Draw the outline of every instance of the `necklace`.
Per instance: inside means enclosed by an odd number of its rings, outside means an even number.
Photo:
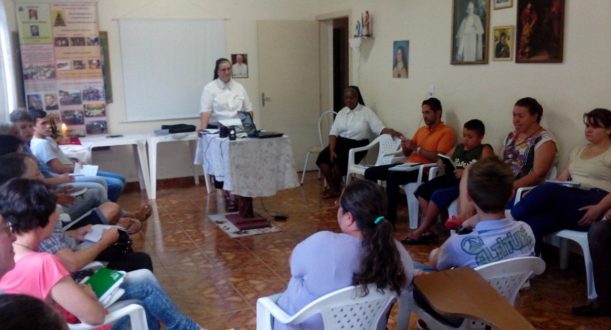
[[[13,244],[20,246],[27,249],[28,250],[32,251],[36,251],[36,250],[29,246],[18,242],[13,242]]]

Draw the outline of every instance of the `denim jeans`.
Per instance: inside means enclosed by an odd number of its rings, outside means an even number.
[[[124,190],[126,178],[121,175],[117,173],[101,171],[98,171],[97,176],[105,180],[108,186],[108,199],[113,202],[117,202],[118,199]]]
[[[134,299],[140,301],[146,312],[148,327],[151,330],[159,330],[159,322],[163,323],[167,330],[197,330],[201,327],[195,322],[181,312],[168,296],[164,290],[160,287],[159,283],[153,274],[147,270],[136,270],[128,273],[125,280],[121,286],[125,290],[125,294],[121,297],[120,301]],[[126,317],[113,324],[112,329],[130,329],[129,318]]]

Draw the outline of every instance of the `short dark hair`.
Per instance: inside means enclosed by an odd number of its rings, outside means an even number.
[[[540,123],[543,113],[543,108],[539,102],[535,99],[531,97],[526,97],[518,100],[514,105],[515,106],[526,107],[531,115],[536,115],[537,117],[537,123]]]
[[[474,131],[482,138],[485,134],[485,126],[483,122],[481,120],[477,119],[473,119],[468,121],[463,125],[464,128],[469,130]]]
[[[215,65],[213,79],[217,79],[219,77],[218,74],[218,70],[220,65],[225,62],[229,63],[231,66],[231,62],[229,59],[225,58],[220,58],[216,60]]]
[[[14,153],[16,152],[0,156],[0,185],[6,182],[11,179],[21,177],[26,171],[25,157],[29,157],[22,153]]]
[[[427,99],[422,102],[422,105],[428,105],[432,110],[436,112],[438,111],[442,111],[442,105],[440,100],[436,98],[432,97],[428,99]]]
[[[29,329],[32,330],[61,330],[68,329],[65,321],[55,309],[43,301],[31,296],[19,294],[5,294],[0,296],[0,324],[2,324],[2,329],[9,330]]]
[[[35,119],[33,117],[29,112],[25,110],[20,109],[18,110],[14,110],[10,115],[10,120],[12,123],[16,123],[20,121],[26,121],[30,122],[35,123]]]
[[[22,145],[23,141],[17,137],[13,135],[0,135],[0,156],[7,154],[12,153],[19,151],[19,147]]]
[[[584,124],[599,128],[604,128],[609,129],[611,126],[611,111],[607,109],[603,108],[596,108],[584,114],[583,117]],[[607,135],[611,138],[611,132]]]
[[[42,119],[46,117],[47,117],[47,113],[43,110],[33,109],[28,111],[30,112],[29,113],[33,119],[33,123],[36,124],[38,119]]]
[[[19,234],[25,233],[37,228],[41,228],[47,226],[49,222],[49,218],[56,209],[56,197],[41,181],[19,178],[13,178],[0,187],[0,214],[7,222],[11,223],[14,233]]]
[[[510,166],[502,161],[498,157],[492,156],[479,161],[471,166],[468,176],[467,185],[468,192],[475,204],[483,211],[489,213],[504,211],[506,205],[513,192],[513,188],[514,176]]]

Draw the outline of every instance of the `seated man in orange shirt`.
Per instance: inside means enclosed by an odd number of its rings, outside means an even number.
[[[406,158],[405,163],[432,163],[437,161],[437,153],[447,154],[454,147],[456,138],[454,130],[446,125],[441,121],[442,111],[442,106],[440,101],[436,98],[430,98],[422,102],[422,113],[425,126],[419,128],[411,139],[404,139],[401,144],[402,150]],[[375,166],[367,169],[365,172],[365,178],[369,180],[386,180],[386,190],[388,198],[388,206],[386,218],[395,224],[396,216],[397,203],[399,195],[399,186],[417,180],[418,171],[412,171],[408,172],[400,171],[390,171],[389,169],[401,163],[396,163],[389,165]]]

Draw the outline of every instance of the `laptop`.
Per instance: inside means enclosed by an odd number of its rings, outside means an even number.
[[[256,127],[250,112],[243,111],[239,111],[238,116],[241,120],[244,131],[248,137],[253,138],[269,138],[282,137],[284,134],[280,132],[266,131],[257,131]]]

